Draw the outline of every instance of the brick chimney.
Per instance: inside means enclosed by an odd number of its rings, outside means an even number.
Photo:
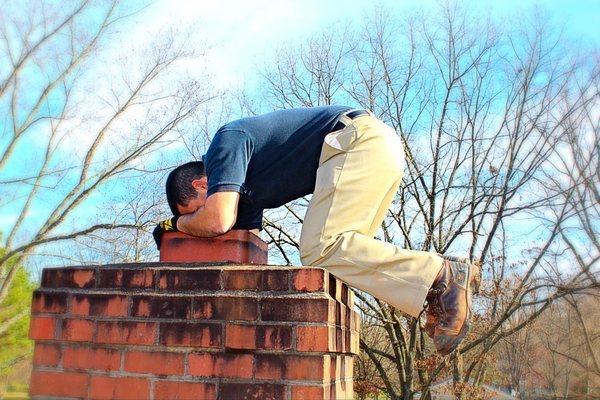
[[[353,309],[353,295],[347,286],[323,269],[265,265],[267,245],[251,232],[232,231],[217,238],[203,239],[174,234],[164,241],[160,263],[125,264],[44,269],[41,286],[33,296],[30,336],[35,342],[34,361],[30,390],[31,398],[132,399],[278,399],[352,399],[353,358],[358,352],[359,317]],[[167,262],[172,261],[199,261],[192,263]]]

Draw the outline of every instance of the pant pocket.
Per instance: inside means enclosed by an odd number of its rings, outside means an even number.
[[[324,137],[319,163],[321,165],[334,156],[348,151],[355,141],[356,135],[356,129],[352,124],[338,131],[331,132]]]
[[[335,189],[342,169],[341,163],[345,157],[344,155],[339,155],[336,157],[330,159],[318,168],[315,183],[315,188],[313,192],[313,198],[331,195]]]

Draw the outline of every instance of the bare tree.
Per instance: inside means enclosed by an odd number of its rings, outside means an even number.
[[[502,340],[499,351],[502,355],[501,362],[499,362],[499,369],[505,373],[509,381],[509,387],[522,397],[526,395],[526,389],[525,384],[532,373],[533,369],[533,349],[534,345],[533,330],[529,329],[521,329],[506,339]],[[514,324],[518,325],[520,322],[517,318]]]
[[[588,188],[598,175],[598,141],[589,138],[590,125],[597,126],[598,71],[571,51],[565,39],[551,26],[537,20],[525,22],[512,30],[495,26],[493,22],[456,4],[440,7],[436,15],[419,15],[405,21],[383,10],[367,22],[362,32],[329,33],[307,45],[279,50],[276,66],[263,69],[265,104],[286,107],[340,102],[369,108],[396,129],[402,139],[407,163],[404,182],[381,230],[381,237],[406,248],[467,255],[484,263],[484,282],[475,306],[477,313],[470,335],[461,348],[450,357],[437,359],[417,320],[359,292],[360,308],[386,336],[388,340],[371,342],[364,336],[362,346],[380,375],[381,388],[392,399],[410,399],[419,391],[423,398],[430,398],[429,386],[442,376],[452,376],[457,397],[474,396],[492,366],[492,350],[535,321],[557,299],[598,290],[597,250],[597,189]],[[268,224],[267,231],[282,254],[294,249],[294,228],[303,221],[301,211],[278,224]],[[577,156],[567,157],[561,150],[570,135],[580,138]],[[582,230],[574,243],[572,230]],[[326,48],[325,57],[313,50]],[[572,157],[582,160],[573,166]]]
[[[547,312],[529,330],[533,333],[532,342],[533,346],[527,351],[527,355],[531,357],[530,369],[531,379],[527,379],[520,383],[528,388],[528,393],[536,393],[532,386],[541,387],[556,398],[579,398],[586,399],[597,398],[600,392],[600,378],[596,364],[598,357],[597,350],[600,338],[600,333],[598,329],[598,300],[596,296],[580,295],[576,296],[568,296],[552,305]]]
[[[208,88],[189,78],[173,79],[179,60],[193,54],[175,33],[167,33],[144,49],[125,49],[128,54],[115,60],[120,50],[111,45],[118,29],[135,10],[117,0],[102,2],[84,0],[71,7],[38,1],[12,6],[5,2],[0,19],[0,102],[4,117],[0,139],[0,208],[11,215],[3,225],[3,246],[7,249],[0,259],[0,304],[6,296],[14,275],[25,259],[43,247],[59,241],[71,240],[118,227],[129,227],[138,232],[147,215],[133,203],[127,206],[136,209],[137,220],[124,222],[119,211],[102,219],[95,215],[86,215],[84,208],[102,190],[115,190],[111,183],[120,178],[125,179],[152,163],[156,151],[173,141],[173,132],[193,114],[199,105],[211,97]]]
[[[585,289],[578,294],[568,293],[554,308],[557,321],[550,330],[555,333],[568,331],[568,335],[547,340],[542,344],[550,353],[549,358],[553,367],[552,385],[557,394],[564,397],[577,396],[584,398],[593,398],[598,396],[600,378],[598,364],[600,359],[597,351],[598,327],[597,299],[600,293],[598,289],[600,247],[598,243],[600,215],[600,184],[599,180],[600,164],[600,116],[597,111],[600,104],[600,83],[596,62],[587,80],[575,80],[569,96],[565,96],[565,108],[571,108],[576,99],[583,99],[578,107],[563,120],[560,127],[561,139],[556,148],[556,152],[550,163],[552,167],[545,175],[544,187],[549,195],[563,199],[569,215],[559,229],[560,241],[554,253],[567,256],[566,260],[580,272],[576,284]],[[552,284],[559,287],[565,283],[563,264],[547,266],[547,275]]]

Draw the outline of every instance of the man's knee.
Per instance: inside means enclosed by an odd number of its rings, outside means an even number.
[[[350,236],[354,235],[354,232],[341,232],[334,235],[326,240],[314,240],[309,242],[300,240],[299,248],[300,258],[303,264],[306,265],[319,266],[321,263],[326,261],[335,250],[337,248]]]
[[[314,259],[307,254],[301,252],[300,255],[301,264],[305,266],[313,265],[312,264],[312,259]]]
[[[319,263],[317,262],[322,259],[330,241],[322,241],[321,238],[316,237],[310,238],[302,238],[301,236],[299,244],[299,251],[300,259],[303,265],[310,265],[315,266]]]

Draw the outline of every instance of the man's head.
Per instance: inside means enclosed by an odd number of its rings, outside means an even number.
[[[182,214],[193,213],[205,204],[207,195],[207,179],[203,161],[194,161],[179,166],[169,173],[166,182],[166,193],[169,206],[174,216],[178,216]]]

